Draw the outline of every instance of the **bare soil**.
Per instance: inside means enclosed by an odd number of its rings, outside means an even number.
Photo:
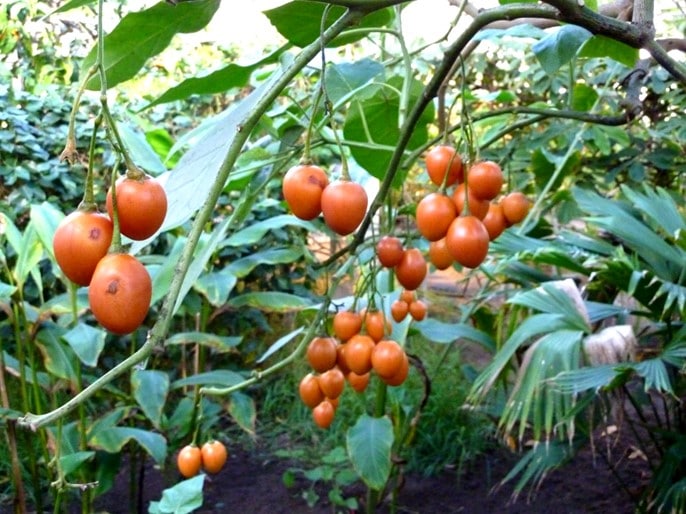
[[[612,472],[604,460],[589,449],[584,450],[565,466],[551,473],[537,490],[524,492],[515,501],[512,496],[513,489],[510,483],[497,487],[519,458],[505,447],[482,455],[460,474],[448,468],[438,476],[426,477],[415,474],[407,475],[398,497],[397,512],[425,514],[451,513],[488,514],[495,513],[518,514],[568,514],[599,513],[626,514],[634,512],[637,498],[647,479],[647,465],[643,459],[637,457],[629,441],[623,441],[611,451],[616,470]],[[220,474],[206,477],[203,507],[196,512],[201,514],[222,513],[276,514],[287,513],[319,514],[351,511],[332,506],[328,501],[326,485],[316,487],[321,499],[312,509],[304,500],[302,492],[312,484],[300,478],[293,487],[287,489],[282,480],[283,473],[295,462],[275,457],[265,452],[231,448],[229,461]],[[131,514],[126,487],[127,475],[123,474],[114,489],[96,501],[97,511],[114,514]],[[159,499],[165,486],[162,474],[149,468],[145,475],[141,512],[146,512],[149,502]],[[346,491],[347,496],[356,496],[364,513],[364,490],[359,484]],[[391,513],[388,498],[377,509],[378,513]]]

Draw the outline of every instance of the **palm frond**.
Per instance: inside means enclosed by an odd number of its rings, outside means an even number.
[[[667,191],[661,188],[652,189],[648,186],[644,186],[642,194],[626,186],[622,186],[621,190],[630,202],[646,215],[671,238],[677,238],[679,231],[686,231],[686,222],[680,212],[674,200]]]
[[[571,279],[560,281],[547,282],[538,288],[522,292],[511,298],[510,302],[542,312],[561,315],[569,324],[569,326],[586,331],[590,329],[588,323],[588,313],[577,287]]]

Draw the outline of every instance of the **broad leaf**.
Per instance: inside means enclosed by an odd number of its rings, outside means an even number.
[[[149,504],[148,514],[187,514],[196,510],[202,506],[203,502],[203,490],[205,475],[200,474],[196,476],[178,483],[172,487],[164,490],[162,493],[162,499],[158,502],[153,501]]]
[[[231,235],[227,240],[222,243],[222,246],[228,246],[235,247],[248,246],[259,242],[269,231],[289,226],[293,226],[300,227],[308,231],[315,231],[315,225],[310,222],[301,220],[293,215],[288,215],[284,214],[275,216],[253,224]]]
[[[326,7],[324,3],[296,0],[264,12],[279,33],[295,46],[303,47],[311,43],[321,35],[322,25],[327,28],[344,13],[344,7],[333,6],[329,9],[327,18],[323,24],[322,21]],[[393,18],[393,10],[388,8],[375,11],[361,20],[354,28],[381,27],[387,25]],[[330,42],[327,46],[335,46],[347,44],[360,39],[365,36],[358,31],[356,34],[347,35],[344,33]]]
[[[287,248],[272,248],[246,256],[232,262],[227,266],[227,270],[238,278],[243,278],[253,271],[256,266],[261,265],[269,265],[289,263],[295,262],[301,258],[303,254],[303,248],[289,247]]]
[[[384,87],[379,87],[376,94],[353,103],[347,113],[343,131],[346,140],[360,145],[351,145],[351,152],[356,162],[368,172],[379,180],[383,180],[400,135],[401,113],[400,92],[403,87],[403,77],[394,76],[390,78]],[[414,150],[425,144],[428,140],[427,126],[434,121],[434,107],[431,103],[419,118],[407,146],[408,151]],[[423,86],[419,81],[413,80],[409,88],[408,107],[417,102],[422,94]],[[399,187],[403,182],[405,173],[401,170],[395,177],[394,186]]]
[[[369,58],[365,58],[358,61],[352,62],[344,62],[330,65],[326,71],[326,76],[325,80],[327,93],[330,100],[335,104],[339,104],[348,99],[360,90],[376,77],[383,73],[384,69],[383,65]]]
[[[53,241],[54,235],[58,225],[64,217],[63,213],[52,204],[48,202],[44,202],[38,205],[32,205],[30,217],[33,226],[43,247],[53,261],[54,261]]]
[[[89,442],[93,446],[104,450],[111,453],[119,453],[126,444],[132,440],[136,441],[160,465],[164,462],[167,454],[167,443],[164,437],[157,433],[136,428],[128,427],[114,426],[104,430],[100,430],[93,434]]]
[[[603,35],[597,34],[587,40],[580,49],[578,55],[581,57],[608,57],[613,59],[630,68],[634,67],[639,56],[639,50],[624,43]]]
[[[201,275],[193,285],[194,289],[207,298],[208,302],[215,307],[219,307],[225,304],[228,300],[229,296],[237,282],[237,277],[226,268],[223,268],[217,271]]]
[[[175,34],[195,32],[205,27],[212,18],[219,6],[219,0],[195,0],[172,5],[166,2],[160,2],[145,10],[127,14],[104,40],[104,62],[108,89],[135,76],[148,59],[158,54],[168,46]],[[96,61],[97,43],[85,58],[81,66],[84,71],[89,70]],[[91,91],[100,89],[100,80],[97,74],[86,84]]]
[[[46,370],[53,375],[66,380],[73,381],[77,377],[76,370],[77,362],[74,354],[70,347],[62,342],[61,338],[64,334],[64,330],[59,328],[55,325],[50,325],[39,331],[36,340],[36,344],[41,352]]]
[[[125,145],[130,154],[131,159],[140,167],[149,173],[156,176],[168,170],[161,159],[148,142],[144,134],[135,127],[127,123],[120,123],[118,126],[119,131]]]
[[[586,29],[573,25],[563,25],[553,32],[533,45],[532,49],[540,62],[543,68],[549,75],[553,75],[557,70],[573,58],[581,47],[593,34]]]
[[[363,414],[347,432],[346,437],[346,443],[348,454],[355,470],[368,487],[377,490],[383,490],[389,477],[391,468],[391,450],[394,440],[393,427],[390,419],[386,416],[377,418]]]
[[[233,419],[243,430],[252,435],[255,435],[256,408],[253,399],[249,396],[240,392],[231,393],[228,409],[229,413]]]
[[[79,469],[82,464],[92,459],[95,455],[95,451],[80,451],[59,457],[59,467],[62,473],[66,476]]]
[[[154,370],[134,370],[131,375],[131,385],[133,396],[145,414],[155,427],[159,428],[170,384],[169,378],[166,372]]]
[[[83,363],[88,366],[96,367],[99,356],[104,348],[107,333],[103,330],[95,328],[80,321],[76,326],[63,335],[62,337],[69,345]]]

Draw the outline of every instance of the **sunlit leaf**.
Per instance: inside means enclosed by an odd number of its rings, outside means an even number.
[[[246,293],[235,297],[229,300],[228,305],[235,308],[244,307],[251,307],[270,312],[282,312],[294,310],[300,310],[311,305],[312,302],[305,298],[292,294],[275,291],[273,292],[256,292]]]
[[[118,127],[120,134],[133,162],[150,174],[155,176],[167,170],[166,167],[158,155],[149,144],[144,134],[128,123],[119,123]]]
[[[348,99],[361,89],[373,79],[381,74],[384,70],[383,65],[369,58],[365,58],[358,61],[352,62],[345,62],[332,64],[327,68],[326,75],[326,90],[330,100],[335,104]]]
[[[280,338],[274,343],[257,359],[256,363],[261,363],[265,361],[272,355],[278,351],[286,345],[291,341],[298,335],[304,331],[304,327],[300,326],[295,330],[285,335]]]
[[[127,14],[111,32],[104,37],[104,62],[108,89],[135,76],[148,59],[158,54],[167,47],[176,33],[192,33],[204,28],[212,18],[220,4],[220,0],[194,0],[180,3],[176,5],[165,2],[159,2],[148,9]],[[89,70],[96,61],[97,43],[85,58],[81,66],[82,70]],[[86,83],[88,88],[94,90],[100,89],[100,78],[97,74]]]
[[[203,490],[205,474],[200,474],[189,479],[181,481],[162,492],[162,496],[159,502],[154,501],[149,504],[148,514],[187,514],[196,510],[202,506],[203,502]]]
[[[557,70],[573,58],[581,47],[588,39],[592,37],[592,33],[581,27],[573,25],[563,25],[552,33],[540,40],[532,46],[534,53],[540,62],[543,68],[549,75],[553,75]]]
[[[630,68],[634,67],[639,56],[639,50],[615,39],[599,34],[594,35],[585,42],[579,51],[579,56],[592,58],[603,57],[608,57]]]

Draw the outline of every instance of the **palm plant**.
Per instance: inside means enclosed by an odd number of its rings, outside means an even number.
[[[686,421],[679,402],[686,383],[681,372],[686,364],[686,328],[683,324],[686,302],[686,216],[668,191],[646,187],[639,191],[622,186],[619,198],[609,199],[587,190],[575,189],[572,196],[585,216],[583,233],[563,231],[547,241],[510,233],[499,245],[509,256],[493,271],[504,273],[510,281],[531,285],[508,299],[507,307],[517,326],[505,339],[488,366],[476,378],[469,399],[472,404],[481,404],[487,400],[500,402],[498,425],[504,436],[520,445],[534,443],[504,481],[519,477],[515,485],[515,494],[543,479],[549,471],[571,458],[580,445],[592,441],[600,420],[620,426],[618,419],[608,420],[612,413],[624,420],[651,466],[652,481],[638,504],[645,511],[682,511],[686,506],[686,436]],[[571,279],[560,281],[564,273],[542,273],[549,266],[574,272],[582,287],[584,298]]]

